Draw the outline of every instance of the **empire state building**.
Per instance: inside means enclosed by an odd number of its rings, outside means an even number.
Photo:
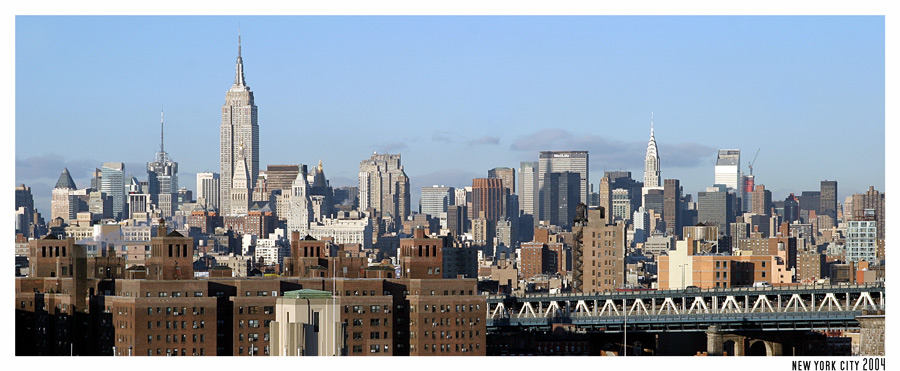
[[[236,64],[235,80],[232,86],[226,93],[226,101],[222,108],[222,118],[220,134],[220,215],[229,215],[233,214],[230,202],[233,177],[235,171],[234,167],[240,153],[240,147],[243,142],[243,153],[249,172],[249,179],[256,179],[259,171],[259,130],[257,122],[257,107],[254,102],[254,96],[244,78],[243,63],[241,55],[241,39],[239,34],[238,43],[238,54]]]

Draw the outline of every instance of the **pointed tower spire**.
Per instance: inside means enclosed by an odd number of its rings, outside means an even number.
[[[644,183],[646,187],[661,187],[660,176],[660,166],[657,145],[655,138],[654,127],[654,119],[653,112],[651,112],[651,133],[649,138],[645,160]]]
[[[77,188],[67,168],[64,169],[59,178],[54,188],[60,188],[77,189]]]
[[[247,86],[244,78],[243,65],[241,53],[241,35],[239,27],[238,46],[238,53],[236,67],[236,75],[234,84],[238,86]]]
[[[322,161],[320,158],[317,168],[317,172],[323,172],[323,168]]]

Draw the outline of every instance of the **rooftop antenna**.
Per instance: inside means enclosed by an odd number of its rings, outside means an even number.
[[[161,137],[160,152],[165,152],[164,149],[164,110],[162,106],[161,107]]]

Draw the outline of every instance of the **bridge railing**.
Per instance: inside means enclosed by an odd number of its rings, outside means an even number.
[[[699,296],[716,296],[754,294],[758,295],[770,291],[773,295],[782,292],[813,290],[832,291],[840,291],[844,289],[849,289],[854,291],[862,289],[881,289],[885,287],[884,283],[878,283],[850,284],[813,284],[782,286],[760,287],[742,287],[695,289],[650,290],[630,291],[610,291],[590,293],[575,293],[569,292],[552,294],[546,293],[529,293],[525,294],[513,293],[509,295],[487,295],[488,301],[501,300],[512,297],[523,299],[531,299],[554,298],[558,299],[569,298],[577,298],[588,296],[644,297],[650,295],[661,295],[688,296],[700,294]]]

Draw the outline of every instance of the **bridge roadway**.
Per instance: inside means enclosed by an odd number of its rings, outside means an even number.
[[[512,327],[545,330],[556,324],[571,324],[582,330],[611,332],[632,331],[645,331],[649,332],[676,331],[702,332],[714,325],[721,331],[758,330],[767,331],[790,330],[821,330],[859,328],[856,317],[867,311],[885,311],[884,284],[790,286],[786,287],[674,290],[658,290],[577,294],[534,294],[522,296],[497,295],[487,297],[487,326],[489,331],[501,331]]]

